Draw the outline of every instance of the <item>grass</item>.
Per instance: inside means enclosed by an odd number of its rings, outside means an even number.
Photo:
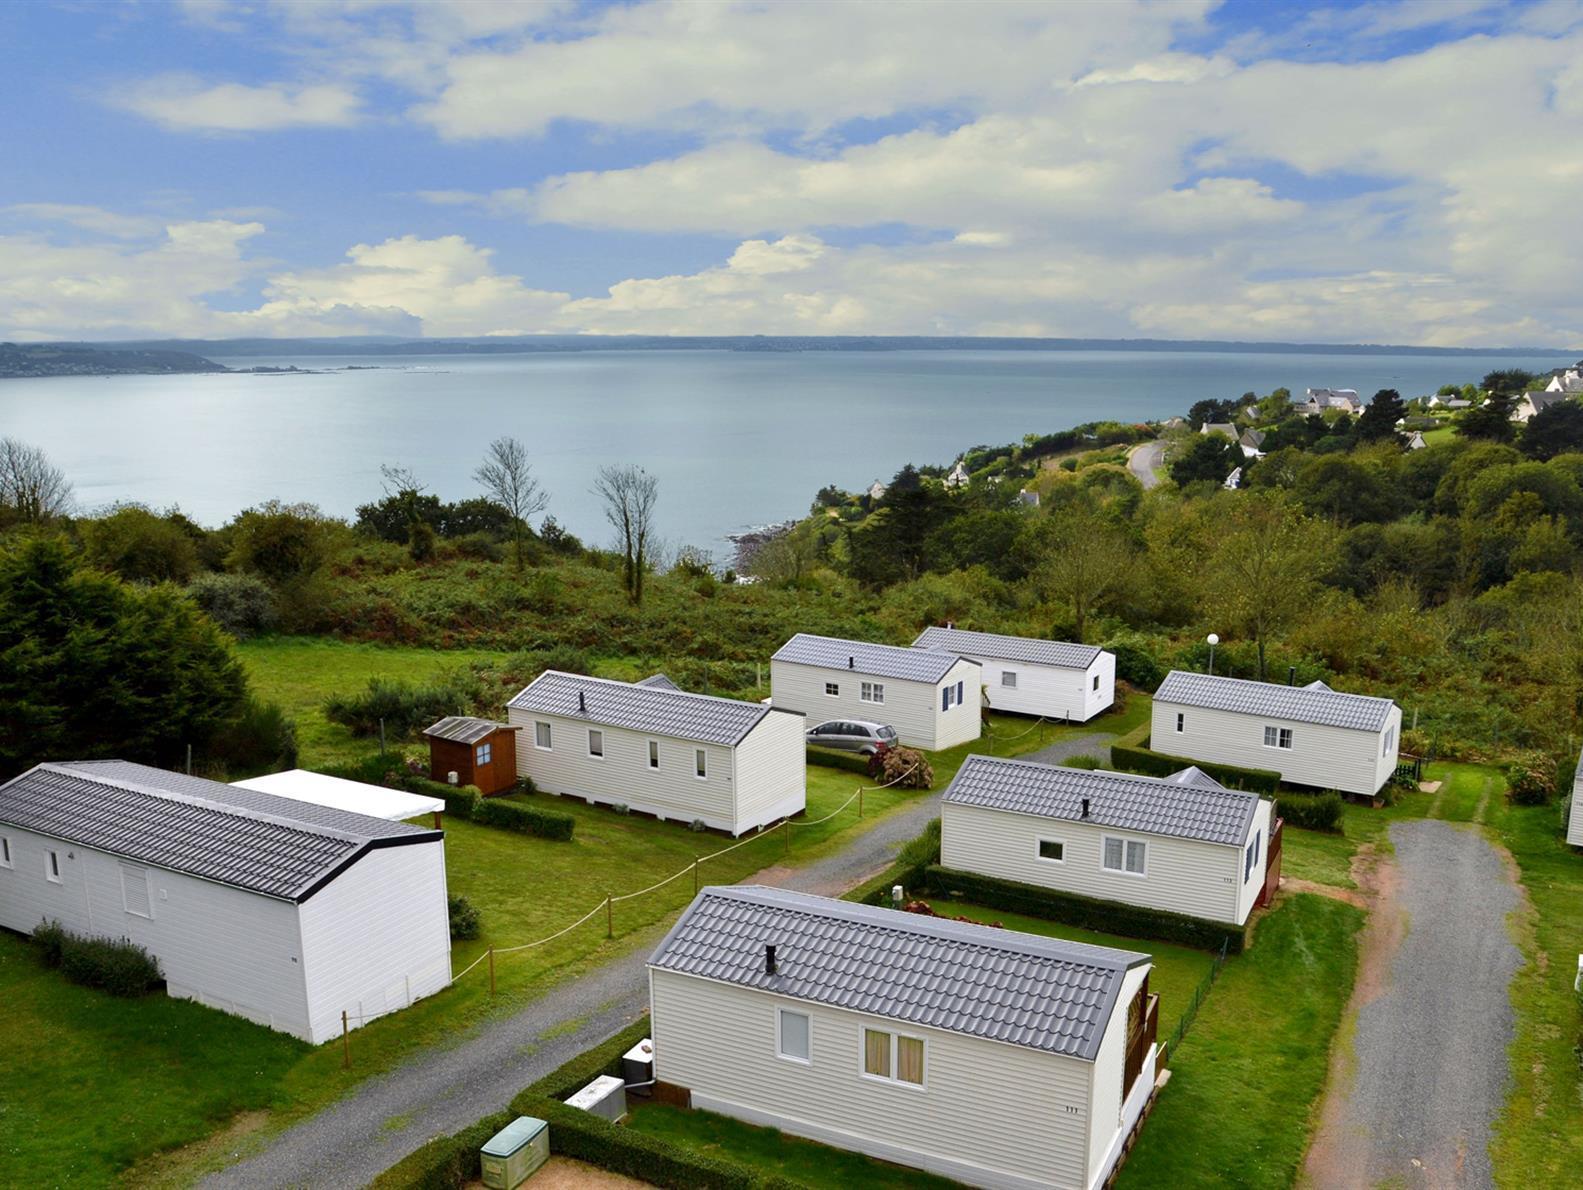
[[[1366,915],[1347,904],[1310,894],[1286,895],[1258,925],[1254,946],[1225,968],[1171,1063],[1172,1077],[1120,1174],[1121,1187],[1285,1187],[1291,1185],[1308,1141],[1311,1110],[1325,1083],[1330,1045],[1350,994],[1357,962],[1357,937]]]
[[[1150,974],[1150,990],[1160,996],[1159,1038],[1163,1042],[1174,1029],[1194,990],[1208,973],[1213,964],[1213,956],[1207,952],[1150,940],[1144,940],[1086,930],[1043,919],[1002,912],[953,900],[940,899],[929,902],[938,913],[950,916],[962,915],[976,921],[1000,924],[1010,930],[1118,949],[1145,952],[1154,958],[1154,967]]]
[[[782,1176],[811,1187],[841,1190],[858,1185],[868,1190],[944,1190],[961,1186],[957,1182],[787,1135],[776,1129],[747,1124],[709,1112],[629,1099],[634,1107],[627,1126],[635,1131],[660,1136],[691,1149],[744,1162],[763,1174]]]
[[[5,1005],[5,1043],[0,1049],[0,1185],[72,1184],[104,1185],[141,1154],[198,1140],[239,1112],[273,1106],[284,1075],[308,1053],[307,1045],[231,1015],[160,994],[125,1001],[74,985],[38,963],[27,940],[0,931],[0,999]]]

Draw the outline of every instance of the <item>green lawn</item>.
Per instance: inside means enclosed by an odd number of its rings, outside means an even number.
[[[305,1044],[228,1014],[159,994],[123,1001],[77,986],[39,964],[28,941],[0,931],[0,1000],[5,1006],[4,1044],[0,1046],[0,1186],[53,1184],[104,1185],[140,1155],[204,1137],[236,1113],[275,1104],[282,1078],[310,1052]]]
[[[646,1101],[628,1100],[634,1108],[626,1126],[711,1155],[726,1155],[748,1164],[764,1174],[782,1176],[811,1187],[839,1190],[859,1186],[868,1190],[944,1190],[961,1185],[950,1180],[787,1135],[776,1129],[751,1125],[705,1111],[678,1108]]]
[[[1423,816],[1432,802],[1432,795],[1416,792],[1398,792],[1394,805],[1377,808],[1348,802],[1344,805],[1342,833],[1330,833],[1286,827],[1283,834],[1282,875],[1352,890],[1357,887],[1351,875],[1351,865],[1358,848],[1366,843],[1386,852],[1390,846],[1387,833],[1390,823],[1405,817]]]
[[[1209,972],[1214,958],[1207,952],[1160,942],[1090,931],[1043,919],[1008,913],[951,900],[940,899],[929,902],[938,913],[952,916],[961,915],[977,921],[997,923],[1008,929],[1118,949],[1143,952],[1153,956],[1155,965],[1150,975],[1150,990],[1160,996],[1159,1039],[1163,1042],[1173,1031],[1194,990]]]
[[[1361,910],[1309,893],[1285,897],[1258,925],[1253,947],[1226,966],[1171,1063],[1172,1077],[1121,1172],[1121,1187],[1290,1187],[1308,1143],[1311,1110],[1325,1084],[1331,1042],[1351,992],[1357,961],[1357,934],[1366,918]]]

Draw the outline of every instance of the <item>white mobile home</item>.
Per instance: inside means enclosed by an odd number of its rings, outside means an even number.
[[[44,763],[0,787],[0,925],[25,933],[50,920],[80,934],[130,939],[158,958],[171,996],[196,1000],[317,1044],[341,1034],[343,1011],[356,1024],[405,1006],[450,984],[451,972],[443,835],[434,831],[120,761]]]
[[[986,703],[993,709],[1042,716],[1048,719],[1086,721],[1108,709],[1114,702],[1115,655],[1093,646],[956,629],[952,627],[929,627],[914,642],[913,647],[958,655],[980,662]]]
[[[1169,756],[1279,772],[1285,782],[1371,797],[1392,777],[1398,759],[1401,711],[1391,699],[1336,692],[1321,682],[1298,687],[1172,670],[1154,695],[1150,749]]]
[[[1270,800],[1227,789],[1194,768],[1163,778],[1072,768],[976,755],[968,757],[942,798],[940,863],[946,868],[1240,926],[1273,882],[1267,866],[1280,852]]]
[[[667,820],[696,822],[738,835],[804,810],[806,798],[806,758],[803,717],[761,704],[686,692],[654,682],[630,683],[553,671],[543,674],[508,702],[508,722],[517,729],[517,771],[547,793],[578,796],[592,803],[617,804]]]
[[[1105,1184],[1154,1089],[1157,998],[1148,991],[1149,956],[769,888],[704,888],[650,957],[649,976],[657,1092],[679,1102],[984,1187],[1020,1190],[1054,1187],[1088,1190]]]
[[[944,749],[979,738],[980,730],[982,667],[975,661],[950,652],[882,645],[798,633],[771,657],[772,705],[805,714],[809,728],[831,719],[853,719],[885,723],[895,729],[902,744],[929,750]]]
[[[1567,839],[1568,844],[1575,847],[1583,847],[1583,757],[1580,757],[1579,770],[1574,780],[1568,820]]]

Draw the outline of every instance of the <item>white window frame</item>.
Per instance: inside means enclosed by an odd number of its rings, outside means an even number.
[[[123,909],[129,914],[152,920],[153,916],[153,900],[148,869],[123,863],[119,865],[123,899]],[[128,893],[128,875],[139,877],[143,883],[144,899],[147,906],[146,911],[141,911],[132,907]]]
[[[954,685],[949,684],[942,688],[942,692],[941,709],[942,713],[948,711],[953,706]]]
[[[1009,670],[1001,670],[1001,687],[1007,689],[1018,689],[1018,672]]]
[[[50,882],[59,884],[63,882],[60,867],[58,851],[50,849],[45,852],[45,878]]]
[[[485,741],[474,746],[474,764],[476,766],[492,764],[492,741]]]
[[[544,721],[534,721],[534,747],[538,750],[553,751],[553,736],[551,723]],[[542,728],[542,737],[546,742],[540,743],[541,730]]]
[[[1035,858],[1041,862],[1060,864],[1065,864],[1065,853],[1066,839],[1036,837]],[[1043,854],[1043,847],[1047,844],[1057,845],[1061,850],[1060,859]]]
[[[10,837],[6,835],[0,835],[0,867],[8,869],[14,869],[14,863]]]
[[[707,749],[695,748],[695,778],[699,780],[708,780]]]
[[[1395,729],[1394,725],[1387,728],[1383,739],[1381,756],[1384,758],[1390,755],[1394,741]]]
[[[858,1070],[860,1077],[869,1081],[922,1092],[927,1089],[929,1068],[929,1049],[927,1038],[920,1035],[899,1032],[893,1029],[862,1025],[858,1031]],[[923,1047],[922,1082],[915,1083],[897,1078],[898,1060],[898,1040],[903,1037],[916,1041]],[[889,1037],[889,1065],[890,1075],[878,1075],[868,1072],[866,1065],[867,1046],[865,1037],[871,1032],[883,1034]]]
[[[784,1007],[776,1007],[776,1057],[781,1060],[804,1066],[811,1066],[813,1042],[812,1018],[810,1013]],[[783,1041],[784,1033],[783,1026],[784,1018],[789,1015],[800,1017],[806,1022],[807,1056],[800,1056],[786,1052]]]
[[[863,681],[860,686],[860,701],[874,705],[885,705],[885,684],[881,682]]]
[[[1267,724],[1263,727],[1263,747],[1289,751],[1293,749],[1293,728]]]
[[[828,697],[838,698],[840,695],[840,687],[839,683],[831,682],[826,682],[824,685],[824,694]]]
[[[605,748],[604,733],[602,729],[589,728],[587,732],[588,757],[603,760],[605,756]],[[598,751],[595,750],[595,740],[596,736],[598,740]]]
[[[1185,712],[1177,712],[1176,716],[1175,733],[1182,734],[1185,730]]]
[[[1103,871],[1110,874],[1142,879],[1148,876],[1148,852],[1147,841],[1129,838],[1123,835],[1102,835],[1101,844],[1101,866]],[[1106,849],[1110,841],[1117,841],[1122,847],[1121,867],[1111,867],[1106,861]],[[1135,871],[1127,867],[1128,854],[1132,847],[1140,847],[1142,854],[1142,868]]]
[[[648,769],[657,771],[661,768],[660,761],[659,740],[650,739],[648,742]]]
[[[1262,832],[1256,832],[1246,849],[1245,856],[1245,882],[1250,879],[1258,862]]]
[[[1092,692],[1098,692],[1100,685],[1100,674],[1096,673],[1092,677]]]

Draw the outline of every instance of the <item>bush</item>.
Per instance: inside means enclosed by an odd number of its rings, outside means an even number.
[[[1113,653],[1116,659],[1115,677],[1140,690],[1151,691],[1156,689],[1164,679],[1165,671],[1155,660],[1151,652],[1130,640],[1114,639],[1100,646],[1105,650]]]
[[[464,714],[484,698],[481,683],[471,674],[459,670],[445,679],[421,686],[401,680],[371,678],[362,693],[348,696],[333,695],[324,701],[326,718],[347,727],[356,736],[370,736],[378,733],[382,719],[387,736],[397,738],[409,736],[446,715]]]
[[[807,750],[807,763],[820,766],[836,768],[861,774],[867,776],[870,770],[869,757],[858,753],[833,750],[809,746]]]
[[[1276,800],[1276,814],[1290,826],[1311,830],[1338,833],[1342,830],[1343,812],[1343,798],[1336,792],[1327,792],[1318,795],[1282,794]]]
[[[121,505],[98,519],[81,523],[86,556],[96,566],[113,572],[130,581],[151,583],[165,581],[186,584],[198,564],[195,541],[181,522],[155,513],[139,505]]]
[[[241,574],[207,573],[197,576],[186,589],[188,595],[215,623],[239,640],[270,632],[276,626],[278,619],[274,594],[267,583],[253,575]]]
[[[1104,766],[1101,758],[1089,755],[1080,755],[1065,759],[1061,764],[1066,767],[1076,769],[1092,771],[1099,770]]]
[[[119,940],[78,935],[61,927],[58,923],[50,922],[37,927],[33,937],[45,966],[59,969],[67,980],[117,996],[129,998],[143,995],[159,986],[164,981],[157,960],[143,948],[124,938]]]
[[[456,1190],[482,1177],[479,1149],[496,1133],[516,1119],[514,1112],[507,1111],[493,1114],[452,1135],[433,1138],[370,1183],[377,1190]]]
[[[905,888],[919,888],[924,884],[927,868],[940,863],[941,855],[941,818],[934,818],[927,823],[922,833],[902,846],[898,852],[897,863],[902,878],[888,883],[902,883]],[[888,894],[889,885],[884,891]]]
[[[275,703],[266,702],[249,695],[244,702],[236,718],[220,727],[209,745],[211,753],[231,773],[273,772],[297,767],[298,745],[295,721]]]
[[[568,841],[573,837],[576,820],[570,815],[495,798],[484,798],[475,786],[456,787],[414,774],[398,778],[399,784],[411,792],[439,798],[445,802],[446,814],[483,825],[501,828],[555,841]]]
[[[1251,769],[1172,756],[1150,750],[1147,746],[1149,724],[1117,739],[1111,746],[1111,763],[1115,769],[1155,776],[1168,776],[1189,767],[1196,767],[1227,787],[1265,794],[1274,794],[1280,783],[1280,774],[1274,771]]]
[[[448,900],[450,937],[452,941],[476,940],[479,936],[481,931],[479,910],[464,896],[450,894]]]
[[[1157,940],[1208,950],[1218,950],[1224,941],[1230,954],[1241,953],[1246,941],[1245,929],[1219,922],[1083,896],[944,868],[936,864],[926,870],[925,886],[937,895],[960,896],[978,906],[1055,921],[1094,931]]]
[[[1513,805],[1540,805],[1548,803],[1556,791],[1557,781],[1557,764],[1553,757],[1541,752],[1530,752],[1522,755],[1507,767],[1508,797]]]
[[[882,758],[879,778],[883,784],[892,785],[899,788],[930,789],[933,784],[933,770],[929,762],[919,750],[898,746],[887,749]]]

